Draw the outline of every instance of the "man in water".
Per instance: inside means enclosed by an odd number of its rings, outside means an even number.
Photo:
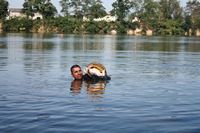
[[[71,85],[70,89],[72,92],[77,94],[78,92],[79,94],[82,86],[83,74],[83,72],[80,66],[78,65],[73,65],[72,67],[71,65],[70,72],[71,70],[71,74],[74,79],[71,83]]]
[[[82,82],[85,81],[90,81],[90,79],[87,74],[85,75],[83,75],[83,72],[80,66],[78,65],[74,65],[70,68],[71,74],[74,79],[71,83],[71,85],[70,89],[73,93],[77,94],[80,93],[82,86]],[[104,88],[105,90],[106,82],[101,82],[103,81],[99,82],[95,84],[94,84],[91,82],[87,82],[87,88],[88,92],[96,94],[97,93],[103,93]]]
[[[80,66],[78,65],[74,65],[69,69],[71,70],[71,74],[75,81],[76,80],[82,80],[83,78],[83,72]]]
[[[111,77],[106,74],[106,75],[102,77],[100,76],[95,75],[97,74],[92,75],[88,74],[89,73],[83,75],[83,72],[80,66],[76,64],[77,65],[73,65],[70,70],[71,70],[71,74],[74,79],[74,80],[78,80],[91,81],[95,82],[102,81],[106,81],[111,80]],[[91,63],[91,65],[87,66],[94,70],[95,68],[95,65],[94,67]],[[95,69],[97,70],[98,70],[100,69]]]
[[[70,90],[75,93],[80,93],[81,87],[82,87],[82,83],[84,80],[87,84],[87,90],[90,92],[98,92],[99,90],[101,93],[103,89],[104,91],[107,81],[111,79],[110,77],[106,75],[104,78],[99,77],[95,75],[92,75],[91,77],[87,74],[83,74],[82,68],[78,65],[76,65],[78,64],[74,65],[70,68],[71,74],[74,79],[71,84]]]

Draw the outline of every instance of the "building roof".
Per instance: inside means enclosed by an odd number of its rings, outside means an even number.
[[[22,12],[22,9],[20,8],[9,8],[9,12]]]

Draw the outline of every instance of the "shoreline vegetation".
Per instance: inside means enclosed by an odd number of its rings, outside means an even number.
[[[138,28],[139,27],[131,28],[127,28],[126,25],[134,25],[133,23],[128,23],[125,25],[120,25],[120,22],[108,22],[102,21],[98,22],[90,21],[84,22],[84,21],[71,18],[64,17],[60,17],[52,19],[41,19],[35,20],[23,18],[19,18],[15,17],[17,18],[12,18],[3,22],[0,22],[0,33],[12,32],[37,33],[47,33],[68,34],[107,34],[114,35],[118,34],[122,35],[137,35],[154,36],[159,35],[166,36],[164,35],[170,36],[168,35],[177,36],[200,36],[200,28],[196,29],[194,33],[193,33],[192,29],[189,29],[189,31],[185,31],[184,29],[180,29],[176,28],[172,30],[168,29],[164,29],[167,30],[163,33],[159,33],[155,30]]]
[[[71,1],[69,0],[59,0],[62,9],[61,11],[62,15],[57,13],[57,9],[51,2],[51,0],[43,0],[39,1],[25,0],[19,16],[10,16],[11,12],[8,7],[9,3],[5,0],[0,0],[0,33],[13,32],[38,33],[48,33],[71,34],[116,34],[133,35],[162,36],[200,36],[200,0],[191,0],[187,2],[185,7],[181,7],[180,1],[176,0],[161,0],[157,1],[153,0],[118,0],[114,1],[112,5],[113,9],[108,13],[106,12],[101,0],[88,0],[90,1],[76,0]],[[103,20],[106,16],[112,18],[117,18],[111,21]],[[38,14],[42,17],[36,17],[35,14]]]
[[[153,35],[153,31],[149,30],[145,31],[141,29],[137,28],[133,29],[129,29],[125,27],[123,27],[123,31],[122,32],[124,33],[118,33],[122,31],[117,31],[118,26],[122,28],[122,25],[118,22],[109,22],[103,21],[97,22],[89,21],[85,22],[77,19],[62,17],[57,17],[59,18],[41,20],[43,19],[34,20],[23,18],[13,18],[9,20],[3,21],[5,22],[0,23],[0,26],[1,32],[17,32],[36,33],[49,33],[68,34],[109,34],[114,35],[118,34],[137,35],[149,35],[149,36]],[[127,25],[131,25],[128,23],[127,21]]]

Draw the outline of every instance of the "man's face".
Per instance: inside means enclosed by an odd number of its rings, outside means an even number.
[[[74,78],[75,79],[82,79],[83,73],[80,67],[76,67],[72,69],[72,75]]]

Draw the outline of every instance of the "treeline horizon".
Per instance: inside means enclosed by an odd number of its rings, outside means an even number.
[[[191,0],[187,2],[185,7],[181,7],[180,0],[133,0],[117,0],[113,2],[112,6],[112,10],[110,12],[111,15],[116,17],[118,19],[113,22],[100,21],[98,22],[92,20],[95,18],[99,18],[104,17],[107,13],[103,5],[101,0],[60,0],[61,10],[62,15],[58,15],[56,7],[52,4],[51,0],[25,0],[23,4],[22,12],[26,17],[23,18],[19,17],[7,19],[5,18],[9,15],[8,9],[9,3],[5,0],[0,0],[0,18],[2,25],[3,32],[37,32],[50,33],[83,34],[109,34],[113,30],[117,31],[117,34],[127,34],[127,30],[143,29],[141,34],[145,34],[147,30],[151,30],[153,33],[153,35],[177,35],[181,36],[186,35],[196,35],[200,28],[200,4],[199,0]],[[40,13],[43,19],[31,20],[35,13]],[[83,17],[87,17],[90,21],[83,21]],[[132,21],[135,17],[139,19],[139,21]]]

